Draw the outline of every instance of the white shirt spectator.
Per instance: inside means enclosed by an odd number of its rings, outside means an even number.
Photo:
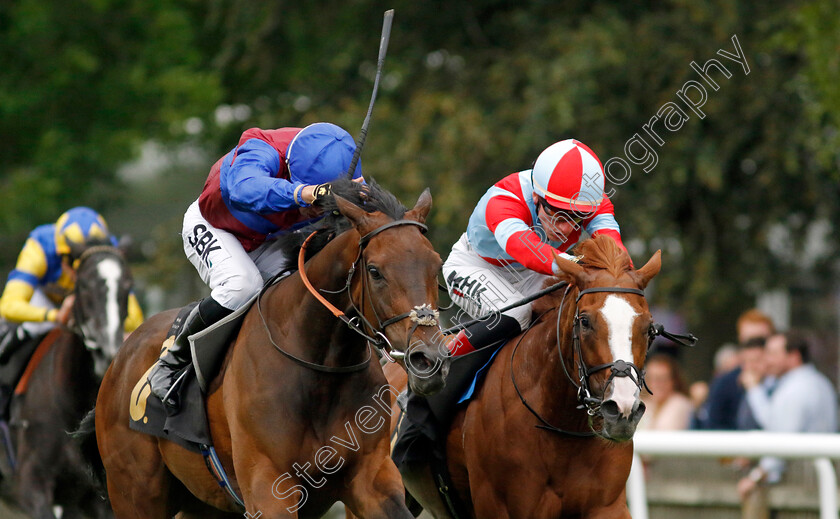
[[[780,377],[774,390],[769,395],[765,387],[757,386],[748,391],[747,398],[756,419],[764,430],[775,432],[830,433],[837,432],[837,398],[835,389],[827,378],[816,370],[812,364],[804,364],[787,372]],[[767,482],[774,483],[780,479],[784,464],[781,459],[766,457],[761,460],[760,465],[767,473]]]

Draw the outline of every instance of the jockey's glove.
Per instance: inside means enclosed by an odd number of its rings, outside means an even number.
[[[331,184],[327,183],[323,183],[315,186],[313,193],[313,200],[312,204],[316,204],[325,197],[331,193]]]

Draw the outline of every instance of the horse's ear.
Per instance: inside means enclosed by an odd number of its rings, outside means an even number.
[[[124,256],[128,254],[129,250],[133,244],[133,238],[129,235],[122,235],[119,239],[116,247]]]
[[[80,243],[70,240],[66,240],[68,245],[70,249],[70,256],[75,260],[80,258],[86,249],[88,247],[84,243]]]
[[[566,259],[562,257],[555,252],[551,252],[554,256],[554,260],[560,271],[570,277],[573,282],[578,288],[582,288],[585,284],[588,278],[585,269],[580,265],[572,261]]]
[[[657,250],[645,265],[633,273],[633,274],[641,288],[645,288],[653,277],[657,275],[661,268],[661,250]]]
[[[369,214],[364,210],[341,196],[335,195],[335,199],[339,212],[350,220],[356,228],[362,228],[367,221]]]
[[[427,217],[432,206],[432,197],[429,188],[426,188],[420,196],[412,209],[406,213],[407,217],[417,220],[421,223],[425,223]]]

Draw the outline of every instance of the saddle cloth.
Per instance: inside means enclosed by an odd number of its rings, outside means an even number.
[[[256,295],[241,308],[204,330],[189,337],[193,363],[181,374],[183,378],[178,389],[178,395],[181,405],[177,413],[168,416],[164,405],[152,392],[147,378],[154,365],[150,367],[136,384],[131,394],[129,427],[134,430],[169,440],[195,452],[200,452],[202,447],[212,445],[204,401],[208,387],[220,368],[229,345],[238,332],[245,315],[260,295]],[[198,302],[194,302],[182,309],[173,323],[161,348],[162,352],[172,344],[183,326],[187,316]]]
[[[427,456],[426,449],[431,448],[439,450],[439,455],[443,454],[443,445],[451,423],[461,404],[470,400],[480,388],[489,367],[506,342],[503,340],[474,352],[453,358],[451,362],[446,385],[439,393],[425,398],[411,394],[400,416],[399,424],[393,442],[392,457],[398,467],[406,460],[425,459]]]

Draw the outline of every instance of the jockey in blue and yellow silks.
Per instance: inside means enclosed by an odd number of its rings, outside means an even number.
[[[116,239],[109,234],[106,222],[96,211],[86,207],[76,207],[62,214],[56,223],[41,225],[31,232],[20,253],[15,268],[9,275],[0,300],[0,316],[7,321],[21,324],[17,331],[19,344],[28,338],[45,333],[58,323],[66,323],[72,304],[72,298],[65,297],[73,292],[75,284],[74,254],[71,245],[76,244],[82,246],[91,241],[109,241],[116,245]],[[135,295],[130,293],[128,303],[128,315],[125,322],[125,330],[130,333],[143,322],[143,314]]]

